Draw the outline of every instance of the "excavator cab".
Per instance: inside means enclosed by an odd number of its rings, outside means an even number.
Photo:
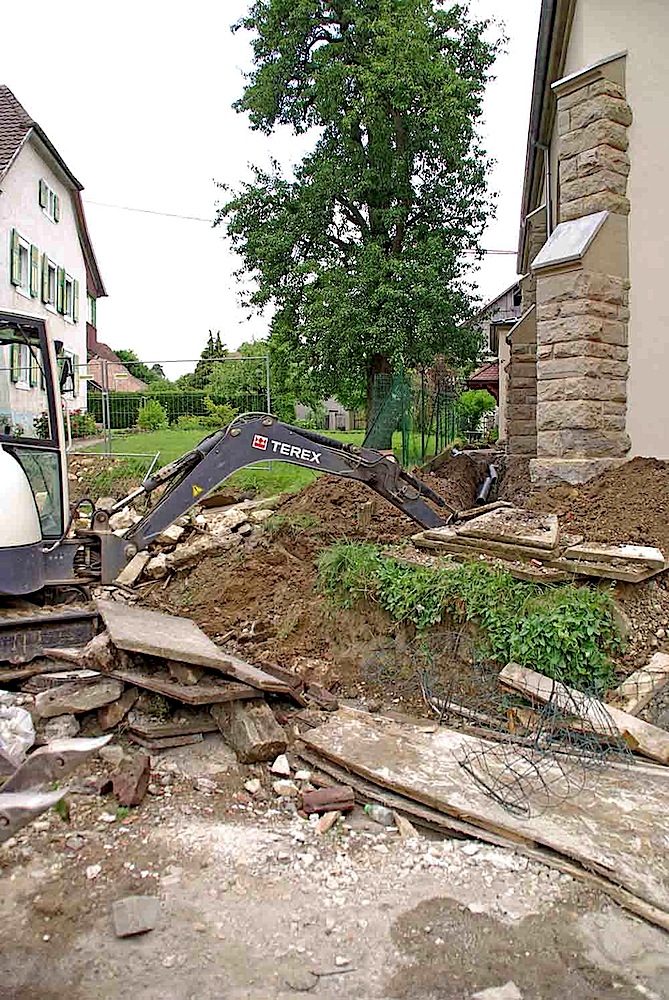
[[[63,425],[61,407],[60,379],[72,376],[66,364],[59,373],[57,356],[58,345],[49,338],[45,322],[41,319],[0,312],[0,480],[2,495],[0,510],[0,594],[22,595],[38,591],[60,573],[54,566],[48,551],[64,535],[68,510],[68,496]]]

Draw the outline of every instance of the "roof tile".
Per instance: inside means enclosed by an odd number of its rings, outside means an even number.
[[[20,147],[35,124],[33,120],[18,101],[10,89],[4,85],[0,85],[0,179],[3,176]]]

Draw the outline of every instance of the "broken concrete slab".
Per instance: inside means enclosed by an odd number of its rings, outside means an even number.
[[[630,715],[636,715],[646,707],[669,683],[669,655],[662,653],[656,653],[651,658],[648,664],[636,671],[607,697],[606,703]]]
[[[249,520],[246,512],[235,507],[224,511],[213,511],[209,514],[207,519],[209,530],[214,537],[218,537],[236,531]]]
[[[285,693],[289,690],[286,683],[235,657],[221,652],[218,648],[192,620],[134,606],[123,605],[116,602],[99,600],[97,604],[113,643],[119,649],[215,669],[258,689]]]
[[[523,1000],[523,995],[513,981],[510,981],[501,986],[488,988],[473,994],[472,1000]]]
[[[645,564],[632,562],[624,563],[622,561],[616,564],[610,563],[598,563],[584,560],[580,561],[561,557],[547,560],[545,564],[551,568],[566,572],[573,576],[582,576],[615,580],[632,583],[640,583],[658,574],[661,570],[648,568]]]
[[[292,772],[289,761],[285,754],[282,753],[274,760],[270,769],[271,773],[281,777],[290,777]]]
[[[135,687],[129,687],[123,693],[119,699],[104,706],[98,709],[97,718],[100,728],[104,731],[112,728],[119,724],[125,717],[134,705],[139,695],[139,690]]]
[[[196,706],[228,702],[236,700],[260,698],[261,694],[257,689],[244,684],[215,677],[195,685],[183,685],[171,679],[166,669],[154,668],[141,669],[129,667],[116,669],[112,672],[114,677],[141,688],[158,693],[186,704]]]
[[[147,738],[130,730],[127,737],[133,742],[145,749],[153,751],[199,743],[203,742],[204,737],[202,733],[196,733],[158,738]]]
[[[532,547],[544,550],[552,550],[557,548],[559,540],[559,525],[557,515],[530,512],[521,508],[506,508],[492,511],[455,527],[456,533],[464,537],[477,538]]]
[[[197,563],[206,556],[220,552],[231,545],[233,536],[225,537],[218,537],[208,534],[201,534],[178,547],[167,556],[167,568],[174,570],[182,570]]]
[[[581,544],[572,545],[564,550],[563,555],[567,558],[582,561],[599,563],[618,562],[629,564],[638,563],[650,569],[661,570],[666,569],[666,562],[663,552],[656,547],[627,544],[611,545],[589,542],[585,542]]]
[[[163,721],[144,716],[139,712],[133,711],[129,718],[129,731],[149,740],[213,732],[218,732],[218,726],[208,711],[204,709],[184,709],[169,721]]]
[[[132,758],[124,758],[112,776],[111,783],[114,792],[121,806],[132,807],[138,806],[143,800],[147,791],[151,776],[150,757],[143,754]]]
[[[226,741],[232,746],[241,762],[248,763],[272,760],[285,751],[287,746],[286,734],[277,722],[269,706],[263,701],[251,703],[238,702],[211,706],[210,711]]]
[[[132,587],[140,577],[151,557],[148,552],[139,552],[134,556],[117,577],[116,584],[120,586]]]
[[[169,570],[167,553],[161,552],[149,560],[144,570],[144,576],[148,579],[159,579],[163,578],[167,575]]]
[[[154,929],[158,922],[160,910],[160,901],[156,897],[148,896],[131,896],[115,901],[112,905],[112,917],[116,935],[121,938],[146,933]]]
[[[124,686],[120,680],[110,677],[104,677],[99,680],[83,685],[72,683],[59,686],[43,692],[37,695],[35,701],[36,712],[40,718],[50,718],[66,714],[76,714],[91,711],[116,700],[121,696]]]
[[[165,545],[175,545],[180,541],[183,536],[185,531],[184,527],[174,523],[165,528],[157,537],[156,541],[160,544]]]
[[[74,714],[64,714],[49,718],[40,729],[38,735],[44,742],[49,743],[55,740],[74,738],[80,732],[80,724]]]
[[[485,554],[495,555],[512,561],[516,560],[527,561],[533,559],[545,559],[548,553],[545,548],[507,542],[500,542],[489,539],[483,539],[476,537],[470,537],[461,533],[455,528],[451,526],[445,526],[435,529],[430,529],[422,533],[426,539],[443,543],[463,549],[472,549]]]

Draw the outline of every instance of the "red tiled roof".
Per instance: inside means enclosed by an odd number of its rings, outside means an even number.
[[[472,382],[478,382],[485,383],[498,382],[499,378],[499,361],[494,361],[484,365],[470,376],[467,380],[468,384]]]
[[[8,87],[0,84],[0,179],[2,178],[35,124]]]

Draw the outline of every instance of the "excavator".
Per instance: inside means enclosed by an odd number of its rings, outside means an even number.
[[[237,470],[267,460],[283,462],[361,482],[423,527],[438,527],[458,518],[457,511],[436,493],[383,454],[289,425],[266,413],[247,413],[202,440],[195,448],[147,477],[138,488],[106,510],[84,500],[70,509],[62,396],[75,390],[73,366],[40,318],[0,312],[0,663],[23,664],[48,646],[81,644],[94,635],[97,623],[96,612],[67,603],[87,601],[91,586],[113,583],[129,560],[152,543],[163,530]],[[0,751],[0,776],[10,774],[0,794],[0,841],[54,802],[59,793],[32,790],[75,766],[78,760],[98,747],[98,741],[74,739],[36,751],[21,764]],[[121,538],[110,529],[110,516],[143,497],[147,498],[148,512]],[[81,506],[90,504],[89,527],[74,527]]]

